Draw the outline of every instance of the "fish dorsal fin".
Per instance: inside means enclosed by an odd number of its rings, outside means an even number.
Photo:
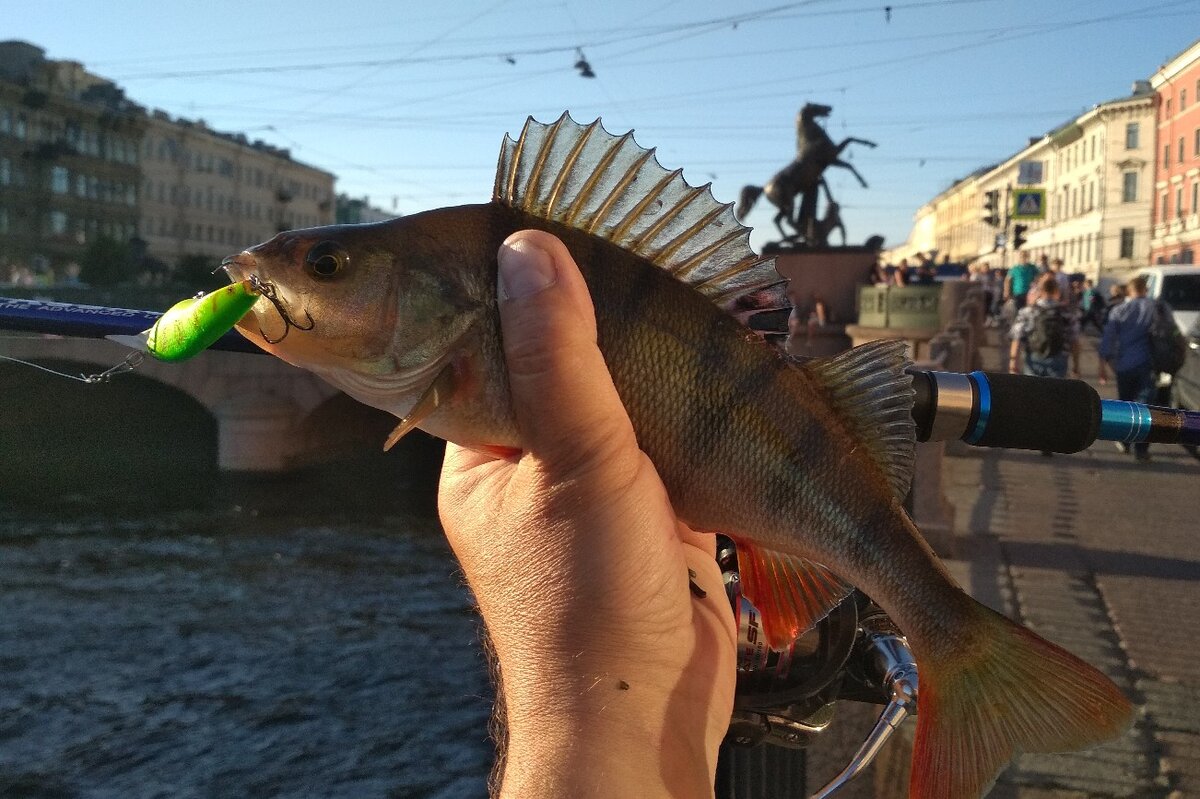
[[[833,405],[869,449],[884,472],[897,497],[903,499],[910,487],[914,463],[916,427],[912,415],[915,394],[911,377],[905,370],[910,365],[905,342],[896,340],[880,340],[861,345],[829,359],[818,359],[802,363],[801,367],[820,381],[828,391]]]
[[[653,151],[640,147],[629,132],[617,137],[604,129],[599,119],[582,126],[565,113],[556,121],[547,125],[529,118],[516,142],[504,136],[492,201],[599,236],[656,264],[726,309],[742,297],[780,282],[773,258],[758,255],[749,247],[749,230],[735,219],[731,204],[718,204],[711,192],[711,184],[693,188],[681,176],[681,170],[668,171],[657,162]]]
[[[811,629],[851,593],[853,588],[823,566],[809,560],[759,546],[743,540],[735,539],[742,591],[760,612],[763,622],[763,630],[769,647],[782,652],[801,635]]]

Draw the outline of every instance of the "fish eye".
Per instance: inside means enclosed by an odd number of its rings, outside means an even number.
[[[329,241],[324,241],[317,244],[310,249],[305,259],[306,268],[313,277],[320,279],[332,278],[349,264],[349,255],[343,247],[335,242]]]

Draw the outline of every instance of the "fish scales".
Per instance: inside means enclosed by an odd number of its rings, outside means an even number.
[[[900,343],[866,344],[829,360],[798,365],[754,335],[732,315],[770,302],[779,281],[770,261],[750,251],[746,232],[706,189],[691,188],[632,141],[564,117],[549,127],[530,120],[517,142],[505,138],[492,203],[425,212],[384,223],[286,232],[229,260],[231,278],[255,276],[275,287],[278,304],[259,303],[238,329],[272,353],[319,374],[362,401],[402,418],[389,443],[415,426],[466,446],[509,453],[522,447],[507,391],[496,295],[496,254],[504,239],[521,228],[546,230],[563,240],[584,274],[596,308],[599,345],[642,448],[657,467],[679,517],[695,529],[726,533],[736,541],[745,591],[761,610],[768,643],[780,649],[858,586],[880,604],[907,635],[918,662],[920,699],[910,795],[959,799],[980,796],[1014,752],[1078,749],[1119,734],[1132,716],[1129,703],[1099,671],[971,599],[954,582],[902,508],[913,461],[912,391]],[[268,329],[287,331],[285,315],[313,319],[313,328],[270,337]]]

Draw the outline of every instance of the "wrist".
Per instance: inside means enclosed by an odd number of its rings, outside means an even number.
[[[713,797],[717,751],[725,729],[716,730],[688,712],[678,712],[679,697],[669,690],[597,676],[591,680],[593,687],[583,694],[561,696],[534,708],[523,702],[508,706],[507,748],[498,797],[508,798],[641,796],[645,797]]]

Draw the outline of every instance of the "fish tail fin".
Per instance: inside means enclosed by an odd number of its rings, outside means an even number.
[[[1001,768],[1017,753],[1071,751],[1117,737],[1131,722],[1132,705],[1108,677],[1064,650],[976,602],[973,608],[978,621],[972,634],[946,658],[923,658],[916,652],[919,666],[918,720],[910,781],[910,799],[977,799],[993,783]]]

